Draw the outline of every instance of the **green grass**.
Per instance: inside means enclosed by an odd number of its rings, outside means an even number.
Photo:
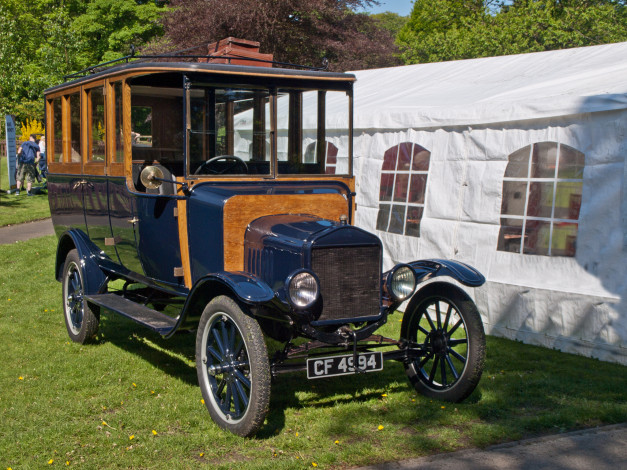
[[[273,382],[271,409],[266,423],[257,438],[245,439],[226,433],[213,424],[202,402],[194,365],[194,335],[182,334],[167,341],[123,318],[106,313],[102,315],[100,332],[96,344],[80,345],[68,340],[61,309],[61,286],[52,278],[56,239],[52,236],[0,246],[0,388],[0,468],[36,468],[72,465],[84,468],[194,468],[289,469],[312,468],[313,461],[321,468],[337,468],[378,463],[498,443],[528,437],[627,421],[627,368],[489,336],[485,372],[477,391],[463,404],[442,403],[419,396],[411,389],[400,364],[386,362],[384,371],[363,376],[308,381],[302,373],[283,375]],[[400,324],[398,315],[393,315],[383,333],[396,336]]]
[[[46,190],[41,188],[41,184],[37,183],[33,185],[34,196],[28,197],[25,190],[21,191],[21,196],[5,193],[9,188],[9,183],[6,158],[0,158],[0,226],[4,226],[51,217]]]

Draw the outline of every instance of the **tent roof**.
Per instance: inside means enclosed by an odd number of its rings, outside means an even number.
[[[355,129],[400,129],[500,123],[627,108],[627,42],[605,45],[544,52],[367,70],[354,72],[357,77],[355,88]]]

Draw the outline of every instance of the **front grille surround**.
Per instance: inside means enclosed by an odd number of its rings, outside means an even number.
[[[320,281],[320,289],[323,306],[321,314],[316,323],[335,323],[361,321],[378,317],[381,313],[381,245],[367,245],[365,246],[340,246],[314,247],[311,252],[311,269],[318,277]]]

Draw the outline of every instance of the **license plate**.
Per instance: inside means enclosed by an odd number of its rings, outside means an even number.
[[[353,354],[347,355],[307,359],[307,375],[308,379],[354,374],[358,372],[355,368],[354,364],[355,358]],[[383,369],[383,361],[381,352],[368,352],[357,355],[357,365],[360,372],[368,372],[379,371]]]

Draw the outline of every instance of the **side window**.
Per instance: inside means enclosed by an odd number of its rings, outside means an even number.
[[[71,146],[70,161],[73,162],[80,163],[82,159],[81,144],[81,110],[80,93],[74,93],[69,96],[70,118],[70,140]]]
[[[53,126],[52,133],[53,147],[52,158],[51,160],[55,162],[63,162],[63,133],[62,124],[63,120],[62,111],[62,97],[57,97],[52,100],[52,111],[53,115],[52,120]],[[50,152],[48,152],[49,156]]]
[[[114,120],[115,124],[115,142],[114,157],[113,161],[117,163],[123,163],[124,159],[124,147],[123,114],[123,99],[122,82],[117,82],[113,84],[114,100],[114,104],[115,116]]]
[[[106,140],[105,131],[105,108],[103,88],[101,87],[91,88],[87,93],[88,99],[88,105],[87,110],[89,122],[88,123],[88,149],[87,156],[88,160],[96,162],[104,162],[105,158],[105,144]]]
[[[419,145],[409,142],[404,142],[387,150],[384,155],[380,184],[379,203],[379,210],[377,220],[377,230],[418,237],[420,233],[420,223],[424,210],[427,179],[430,160],[430,152]]]
[[[550,256],[575,256],[579,214],[581,205],[585,157],[583,153],[569,146],[553,142],[541,142],[519,149],[510,155],[503,182],[503,195],[501,211],[501,224],[497,249],[501,251]]]

